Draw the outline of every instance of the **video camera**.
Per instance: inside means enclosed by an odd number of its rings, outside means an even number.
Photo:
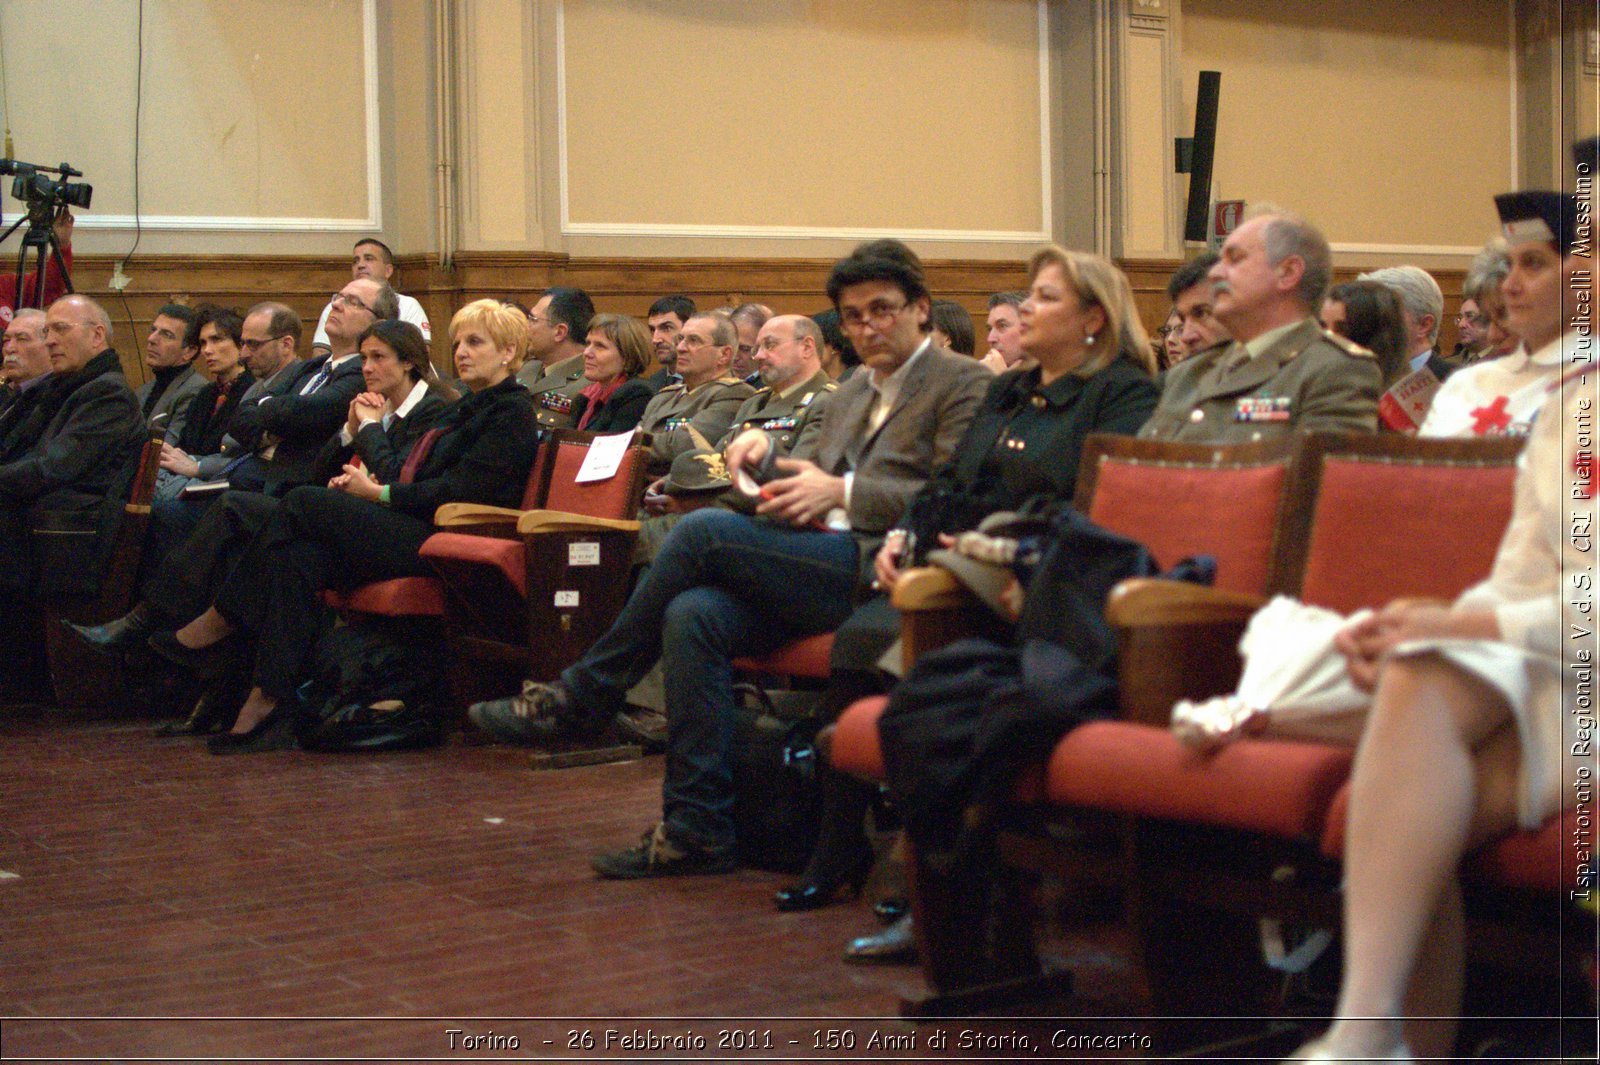
[[[92,186],[87,183],[69,181],[69,177],[83,177],[83,172],[64,162],[57,168],[9,159],[0,159],[0,175],[14,175],[11,193],[13,197],[27,204],[29,218],[32,225],[48,227],[59,210],[68,207],[89,208],[92,196]],[[47,174],[58,174],[54,179]]]

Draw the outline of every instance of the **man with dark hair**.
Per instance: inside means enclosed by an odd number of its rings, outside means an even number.
[[[988,327],[987,342],[990,348],[980,361],[995,373],[1002,373],[1014,367],[1022,358],[1020,309],[1028,294],[1021,291],[1006,291],[992,294],[988,301],[987,323]]]
[[[554,683],[528,682],[517,697],[473,705],[469,715],[482,729],[515,742],[538,742],[567,734],[591,734],[613,722],[629,689],[662,660],[669,731],[662,821],[646,834],[640,846],[594,859],[593,866],[605,878],[632,878],[728,871],[735,866],[730,747],[735,708],[728,661],[734,656],[766,652],[799,637],[829,631],[849,616],[864,566],[933,468],[951,456],[991,378],[974,360],[934,347],[928,335],[930,301],[919,260],[899,242],[874,242],[838,262],[827,288],[868,369],[833,394],[813,459],[777,458],[773,439],[765,429],[748,429],[727,445],[723,459],[734,478],[748,474],[763,482],[757,517],[711,506],[692,512],[673,528],[612,628]]]
[[[1140,437],[1212,443],[1242,443],[1299,431],[1375,431],[1383,377],[1371,352],[1321,328],[1315,316],[1332,277],[1331,252],[1323,235],[1308,222],[1279,208],[1257,207],[1229,237],[1208,275],[1213,287],[1214,315],[1233,337],[1231,344],[1215,346],[1167,370],[1159,406],[1140,432]]]
[[[153,376],[138,388],[135,394],[150,430],[161,430],[169,440],[176,440],[186,424],[192,399],[208,382],[193,367],[199,349],[196,310],[177,304],[166,304],[156,312],[146,344],[145,360]],[[230,312],[236,336],[238,316]]]
[[[1208,275],[1220,257],[1215,253],[1207,252],[1181,266],[1173,275],[1167,287],[1167,293],[1178,318],[1179,341],[1182,357],[1186,359],[1230,339],[1227,329],[1213,314],[1213,287]]]
[[[387,245],[375,238],[363,238],[354,245],[352,261],[352,279],[366,278],[382,282],[390,282],[396,270],[393,253]],[[431,343],[431,324],[420,303],[414,298],[395,292],[398,308],[395,317],[417,326],[425,339]],[[326,327],[328,318],[334,304],[330,302],[320,316],[313,336],[312,352],[315,357],[332,349]]]
[[[650,473],[654,476],[664,475],[678,455],[705,447],[725,435],[741,405],[755,390],[730,372],[738,336],[734,325],[726,316],[714,314],[695,314],[684,323],[677,340],[677,366],[679,381],[665,386],[647,403],[638,429],[651,435]]]
[[[658,391],[676,377],[677,338],[683,326],[697,311],[696,303],[684,294],[660,297],[652,303],[647,313],[646,322],[659,370],[643,379],[653,390]]]
[[[582,360],[589,324],[595,313],[593,302],[584,290],[570,287],[553,287],[546,290],[534,305],[529,316],[529,354],[516,378],[534,395],[536,418],[541,429],[570,428],[573,424],[572,411],[575,398],[589,383],[582,375]]]

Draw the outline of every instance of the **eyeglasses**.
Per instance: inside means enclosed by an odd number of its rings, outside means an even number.
[[[1458,313],[1455,317],[1454,321],[1458,326],[1464,324],[1471,324],[1481,328],[1486,328],[1492,323],[1488,316],[1481,313]]]
[[[858,330],[864,328],[868,323],[877,326],[890,322],[910,305],[905,302],[895,305],[883,302],[870,304],[863,312],[852,308],[840,312],[841,323],[844,328]]]
[[[375,315],[374,311],[357,297],[352,295],[340,292],[332,295],[331,302],[335,304],[343,303],[347,306],[352,306],[359,309],[364,310]]]
[[[239,346],[245,351],[253,354],[268,344],[284,338],[289,334],[280,334],[260,339],[242,338]]]
[[[526,316],[528,321],[533,324],[542,323],[549,323],[551,319],[537,315],[536,313],[529,311]]]

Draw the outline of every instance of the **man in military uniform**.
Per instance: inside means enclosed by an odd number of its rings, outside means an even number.
[[[638,429],[651,435],[650,473],[655,476],[664,475],[678,455],[707,446],[725,434],[743,403],[753,394],[754,388],[728,373],[738,341],[734,323],[721,314],[698,314],[687,320],[676,341],[676,368],[680,381],[665,385],[646,405]]]
[[[1306,220],[1276,209],[1257,210],[1228,238],[1209,276],[1214,286],[1214,314],[1234,340],[1201,352],[1167,371],[1160,403],[1140,433],[1143,438],[1220,443],[1250,442],[1298,430],[1375,431],[1382,378],[1372,353],[1320,328],[1315,316],[1331,277],[1331,254],[1324,236]]]
[[[516,378],[533,393],[537,423],[542,430],[573,427],[572,411],[575,398],[589,383],[582,375],[582,357],[590,321],[595,314],[593,302],[584,290],[568,287],[553,287],[546,290],[533,307],[529,320],[529,356]]]

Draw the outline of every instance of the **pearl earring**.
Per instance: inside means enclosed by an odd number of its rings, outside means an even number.
[[[1085,338],[1085,347],[1093,347],[1095,343],[1096,338],[1093,333],[1086,333]]]

